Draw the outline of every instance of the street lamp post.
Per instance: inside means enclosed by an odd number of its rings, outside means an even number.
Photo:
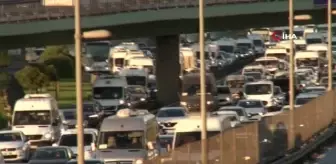
[[[332,89],[333,84],[332,73],[333,67],[332,69],[333,64],[332,49],[332,13],[332,0],[328,0],[328,49],[327,53],[328,51],[327,57],[328,55],[328,90],[331,91]]]
[[[204,32],[205,34],[204,27],[204,0],[199,0],[199,36],[200,64],[200,89],[201,95],[200,106],[202,123],[201,128],[202,151],[202,164],[207,164],[208,162],[208,158],[207,131],[207,123],[206,104],[206,100],[205,93],[206,95],[205,82],[205,67],[204,46],[204,36],[205,38]]]

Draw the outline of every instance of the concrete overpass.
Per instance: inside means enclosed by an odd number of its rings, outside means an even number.
[[[141,1],[137,0],[128,0],[122,1],[108,0],[104,1],[86,0],[82,2],[82,26],[84,30],[104,28],[113,31],[115,39],[155,36],[174,35],[182,33],[194,33],[198,31],[198,15],[197,0],[161,0],[157,1],[145,0]],[[40,1],[21,4],[10,4],[4,5],[0,10],[0,44],[4,47],[16,47],[51,44],[63,44],[73,42],[73,11],[71,7],[50,7],[48,8],[41,6]],[[288,4],[287,0],[206,0],[205,15],[206,19],[205,24],[206,31],[219,31],[229,29],[243,29],[248,27],[269,26],[274,26],[287,24]],[[323,23],[326,19],[325,9],[314,6],[313,1],[309,0],[295,0],[295,5],[296,14],[310,14],[314,17],[311,21],[301,22],[296,22],[296,24],[305,23]]]

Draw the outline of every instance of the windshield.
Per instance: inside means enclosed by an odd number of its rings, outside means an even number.
[[[296,31],[294,31],[294,35],[297,37],[303,37],[304,35],[304,31],[300,30]]]
[[[147,81],[146,77],[142,76],[126,76],[127,84],[130,85],[137,85],[146,86],[146,79]]]
[[[248,69],[244,69],[243,71],[244,73],[251,72],[258,72],[262,73],[264,71],[261,69],[254,69],[250,68]]]
[[[226,83],[227,84],[229,88],[242,88],[245,83],[245,80],[227,80]]]
[[[18,141],[22,141],[22,139],[20,133],[1,133],[0,136],[0,142],[7,142]]]
[[[74,111],[64,111],[63,114],[65,120],[69,120],[76,119],[76,112]]]
[[[185,112],[183,110],[179,109],[169,109],[165,110],[159,110],[157,117],[183,117],[185,116]]]
[[[146,92],[145,88],[143,87],[128,87],[128,92],[130,92],[132,94],[145,94]]]
[[[217,93],[220,94],[230,94],[231,93],[229,89],[229,87],[218,87],[217,89]]]
[[[94,99],[119,99],[123,98],[123,87],[94,87],[93,90],[93,95]]]
[[[54,147],[56,148],[47,148],[37,149],[32,158],[34,160],[43,160],[60,159],[68,159],[68,153],[66,149],[64,148],[58,148]]]
[[[219,45],[219,50],[222,51],[232,53],[234,52],[234,46],[226,45],[221,45],[220,47]]]
[[[261,73],[257,73],[247,72],[243,74],[246,76],[250,76],[257,80],[259,80],[263,77],[261,77]]]
[[[261,101],[240,101],[238,104],[238,106],[245,108],[263,108],[263,105]]]
[[[297,98],[296,101],[296,105],[303,105],[309,102],[315,98]]]
[[[201,141],[201,132],[177,132],[176,135],[174,146],[176,148],[180,147],[187,144],[199,141]],[[219,134],[221,133],[218,131],[208,131],[207,133],[207,137],[210,138]],[[196,144],[199,146],[200,148],[200,144]],[[202,149],[197,149],[200,150]]]
[[[124,58],[115,58],[114,61],[115,66],[118,67],[123,67],[124,65],[124,60],[125,62]]]
[[[86,43],[85,45],[86,55],[89,57],[93,57],[91,58],[95,61],[101,62],[104,61],[108,58],[110,49],[110,47],[109,43],[101,42],[93,42],[91,43]]]
[[[318,60],[315,58],[310,58],[312,59],[306,58],[298,58],[300,59],[296,59],[296,66],[299,67],[304,67],[308,66],[317,67],[319,66]]]
[[[121,132],[115,131],[111,131],[113,132],[101,132],[99,136],[99,145],[106,145],[106,148],[109,149],[142,149],[146,148],[145,144],[143,143],[144,139],[143,140],[144,135],[143,131],[119,131]]]
[[[256,95],[271,94],[272,92],[272,85],[270,84],[250,84],[245,86],[245,94],[250,95]]]
[[[65,134],[61,136],[59,143],[60,146],[66,146],[73,147],[77,147],[77,134]],[[90,146],[93,141],[93,137],[92,134],[84,134],[84,146]]]
[[[248,48],[252,48],[252,45],[249,43],[237,43],[237,47],[243,47]]]
[[[312,38],[310,39],[306,39],[307,46],[309,44],[313,44],[322,43],[322,40],[320,39],[316,39]]]
[[[50,112],[52,112],[49,110],[42,110],[38,111],[15,111],[14,114],[14,118],[13,125],[47,125],[51,124]]]
[[[277,58],[286,60],[287,58],[287,54],[285,53],[267,53],[266,56],[269,57],[276,57]]]
[[[185,92],[189,95],[187,96],[191,96],[196,95],[200,93],[200,86],[199,84],[195,84],[189,85],[191,84],[186,84],[184,87],[184,92]],[[208,83],[208,85],[206,85],[206,93],[210,93],[211,91],[211,87]]]
[[[276,67],[279,63],[279,61],[277,60],[265,60],[261,61],[256,61],[256,64],[258,64],[262,65],[266,67]]]
[[[253,44],[258,47],[262,47],[263,46],[263,42],[260,40],[253,40]]]
[[[205,60],[211,60],[212,57],[210,56],[209,52],[205,52],[204,55]],[[196,53],[196,57],[199,61],[200,59],[200,53],[198,50]],[[212,52],[213,55],[211,56],[214,56],[214,53]]]

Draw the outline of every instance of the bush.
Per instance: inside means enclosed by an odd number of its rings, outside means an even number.
[[[41,88],[44,87],[48,86],[50,81],[48,76],[46,74],[42,73],[38,67],[34,67],[34,66],[29,65],[20,70],[21,71],[16,72],[15,76],[19,82],[23,87],[28,89],[30,90],[34,90],[36,91]]]
[[[74,76],[74,61],[70,56],[70,54],[68,48],[64,46],[48,46],[43,53],[40,59],[44,64],[53,66],[57,74],[57,77],[60,78],[73,78]]]

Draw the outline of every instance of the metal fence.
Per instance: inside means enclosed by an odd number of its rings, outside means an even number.
[[[84,16],[91,16],[108,14],[112,14],[145,10],[156,10],[170,8],[182,8],[193,7],[198,6],[198,0],[81,0],[81,14]],[[15,23],[38,20],[43,20],[58,19],[70,17],[73,17],[74,13],[73,11],[73,7],[44,7],[40,1],[34,0],[0,0],[0,23]],[[205,0],[206,5],[230,4],[251,3],[264,2],[283,1],[281,0]]]
[[[234,164],[245,164],[268,163],[273,160],[283,157],[289,152],[301,149],[309,142],[313,142],[318,134],[329,127],[333,123],[334,119],[335,107],[334,103],[336,96],[335,91],[331,91],[303,106],[292,111],[287,111],[281,114],[275,116],[263,118],[260,122],[255,122],[244,125],[240,127],[228,130],[217,136],[207,139],[209,149],[208,153],[209,163]],[[145,164],[159,164],[164,163],[179,164],[198,163],[201,159],[201,141],[197,141],[192,143],[180,146],[168,154],[170,155],[160,156],[155,159],[149,161],[145,161]]]

